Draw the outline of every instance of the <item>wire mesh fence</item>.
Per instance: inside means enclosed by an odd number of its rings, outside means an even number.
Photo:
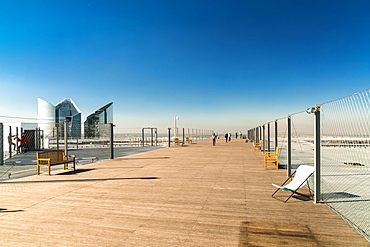
[[[291,115],[291,123],[292,127],[291,129],[292,133],[291,142],[291,166],[292,170],[296,170],[300,165],[307,165],[314,166],[314,142],[313,115],[310,115],[305,112],[295,114]],[[314,178],[315,177],[311,176],[308,181],[310,189],[314,192]]]
[[[77,165],[89,163],[114,157],[120,157],[136,153],[143,152],[174,145],[176,139],[183,145],[211,138],[212,132],[206,130],[183,128],[177,128],[176,135],[173,129],[169,132],[169,128],[149,128],[125,129],[118,126],[112,129],[112,124],[91,123],[71,120],[56,123],[55,120],[0,116],[0,161],[2,165],[0,168],[0,180],[5,179],[21,177],[35,174],[36,160],[36,152],[44,150],[67,150],[68,154],[72,154],[76,155]]]
[[[40,124],[37,119],[31,119],[15,117],[0,117],[2,129],[1,134],[2,139],[1,142],[2,146],[0,153],[2,154],[0,170],[0,180],[21,177],[35,174],[36,164],[36,152],[44,150],[63,149],[77,156],[77,164],[84,164],[94,162],[98,160],[106,159],[110,158],[109,143],[110,142],[108,125],[100,125],[99,136],[86,138],[82,133],[83,124],[76,125],[71,122],[62,123],[62,125],[44,121]],[[41,129],[40,126],[45,127],[46,124],[50,125],[46,128]],[[61,166],[55,169],[61,169]]]
[[[279,155],[279,168],[287,168],[289,174],[300,165],[316,166],[315,177],[311,177],[309,183],[311,191],[317,188],[315,197],[323,201],[370,241],[370,190],[370,89],[340,99],[317,105],[311,109],[290,115],[286,118],[275,120],[277,126],[274,131],[278,138],[278,146],[281,151]],[[259,141],[258,134],[262,131],[262,126],[249,130],[249,138],[255,141]]]
[[[277,129],[276,127],[278,139],[277,145],[280,149],[279,156],[279,166],[283,168],[286,168],[287,166],[287,143],[288,138],[287,133],[287,118],[282,119],[276,120],[277,124]]]
[[[370,240],[370,165],[370,93],[368,90],[360,93],[334,101],[326,103],[321,106],[321,129],[322,135],[321,139],[322,171],[321,181],[322,187],[322,197],[323,201],[337,212],[347,221],[361,232],[366,238]]]

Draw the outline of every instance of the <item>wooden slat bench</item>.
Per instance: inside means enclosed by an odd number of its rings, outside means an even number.
[[[72,168],[71,169],[75,170],[75,155],[70,155],[66,156],[64,150],[48,150],[50,151],[37,152],[36,155],[37,165],[36,174],[38,175],[41,173],[48,173],[49,176],[51,173],[51,166],[56,165],[64,164],[64,170],[68,169]],[[48,171],[41,171],[40,167],[44,166],[48,167]],[[72,165],[68,166],[69,163],[72,163]],[[67,159],[70,158],[72,159]]]
[[[255,142],[253,143],[254,147],[254,151],[258,150],[262,151],[262,140],[259,141],[261,142]]]
[[[280,148],[276,147],[275,152],[264,152],[264,169],[266,169],[270,167],[278,169],[278,165],[279,149]]]
[[[174,141],[175,146],[181,146],[182,144],[181,140],[180,140],[177,138],[175,138]]]

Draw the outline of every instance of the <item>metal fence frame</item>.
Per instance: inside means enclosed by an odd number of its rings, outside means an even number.
[[[286,117],[275,120],[275,134],[279,129],[280,121],[285,119],[287,127],[287,147],[285,151],[281,152],[281,156],[286,155],[286,167],[282,166],[278,168],[287,168],[287,176],[290,176],[296,167],[292,166],[292,137],[293,133],[292,130],[294,119],[298,114],[312,114],[313,118],[313,142],[310,137],[309,142],[313,144],[313,163],[315,170],[314,176],[311,182],[314,186],[309,187],[315,191],[314,203],[325,203],[341,216],[354,228],[368,240],[370,241],[370,216],[364,215],[363,212],[368,212],[370,207],[370,194],[364,188],[361,192],[364,194],[356,195],[359,199],[350,198],[340,200],[340,196],[352,195],[344,191],[329,190],[328,185],[322,183],[324,178],[330,181],[339,181],[346,177],[350,183],[361,186],[361,181],[369,181],[370,175],[370,151],[365,150],[370,147],[370,88],[363,91],[338,99],[316,105],[302,112],[291,114]],[[346,148],[353,148],[347,152],[347,156],[362,162],[352,162],[352,165],[358,165],[357,171],[362,171],[356,178],[356,173],[352,174],[346,174],[338,169],[349,171],[342,166],[346,164],[343,160],[344,154],[328,157],[323,157],[323,153],[328,152],[337,148],[343,150]],[[268,144],[263,146],[262,151],[270,150],[270,122],[248,130],[248,138],[254,142],[265,141],[267,135]],[[337,171],[329,173],[326,171],[330,165]],[[330,178],[330,176],[344,176],[340,178]],[[333,202],[333,195],[338,197]],[[277,142],[278,146],[282,148],[282,144]],[[359,205],[364,208],[355,208]],[[342,168],[335,168],[340,165]],[[329,135],[334,135],[328,139]],[[335,186],[334,182],[330,186]],[[359,175],[363,176],[361,180]],[[325,125],[323,129],[323,122]],[[334,128],[332,131],[330,127]]]

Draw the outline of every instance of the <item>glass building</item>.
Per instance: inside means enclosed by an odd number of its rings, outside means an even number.
[[[64,99],[55,106],[55,124],[59,124],[60,130],[59,134],[60,133],[63,137],[64,129],[64,122],[66,119],[67,123],[67,133],[68,137],[81,137],[81,112],[77,106],[73,101],[72,99]]]
[[[54,106],[48,102],[39,98],[38,101],[38,124],[40,129],[44,130],[45,137],[52,136],[56,136],[58,132],[60,137],[64,136],[64,121],[67,121],[67,133],[68,137],[81,138],[81,112],[77,106],[72,99],[64,99]],[[59,127],[57,132],[55,127]]]
[[[103,137],[108,135],[108,129],[107,124],[109,123],[113,123],[113,102],[111,102],[104,106],[99,109],[93,113],[89,115],[84,123],[84,134],[85,138]]]

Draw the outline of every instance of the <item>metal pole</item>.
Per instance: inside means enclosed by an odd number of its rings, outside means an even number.
[[[265,125],[263,125],[262,128],[262,150],[260,151],[265,151],[266,146],[265,142],[266,144],[265,137]]]
[[[16,154],[18,154],[19,153],[18,142],[17,140],[16,142]],[[19,135],[19,131],[17,126],[16,128],[16,135],[18,138]],[[24,146],[23,149],[25,148]]]
[[[40,130],[42,134],[42,147],[41,147],[43,151],[45,148],[45,135],[44,130],[41,130],[40,128]]]
[[[256,127],[254,130],[254,132],[255,142],[259,142],[258,128],[260,127]]]
[[[292,173],[291,170],[291,138],[292,140],[291,131],[291,115],[289,115],[287,119],[287,140],[288,138],[287,143],[287,176],[290,177]]]
[[[322,201],[321,190],[321,142],[320,121],[320,106],[318,105],[316,106],[315,115],[315,126],[314,130],[315,136],[314,138],[315,142],[314,141],[315,147],[314,164],[315,168],[314,179],[314,184],[315,198],[314,203],[318,203]]]
[[[267,148],[269,153],[270,149],[270,121],[267,126],[267,133],[268,131],[267,136],[268,141],[267,142]]]
[[[4,149],[3,142],[4,138],[2,137],[4,137],[3,130],[3,123],[0,123],[0,165],[3,165],[4,157]]]
[[[68,121],[64,120],[64,138],[65,154],[67,157],[68,153],[68,141],[67,136],[68,138],[67,133],[67,122]]]
[[[274,129],[275,133],[275,150],[277,146],[278,148],[278,123],[276,119],[275,121],[275,131]]]
[[[9,126],[9,134],[8,138],[9,148],[9,158],[12,158],[12,128],[13,127]],[[18,141],[16,138],[16,148],[17,146]],[[18,136],[17,137],[18,139]],[[18,148],[17,149],[18,151]]]
[[[155,128],[155,146],[159,145],[158,144],[158,137],[157,128]]]
[[[113,123],[109,123],[110,131],[110,159],[114,159],[114,127]]]
[[[168,147],[171,147],[170,143],[171,145],[171,130],[170,132],[171,128],[168,128]]]
[[[142,145],[144,148],[144,128],[142,128]]]
[[[259,140],[263,140],[263,138],[262,129],[263,129],[261,125],[259,128],[259,138],[260,136]]]
[[[151,128],[151,146],[154,146],[154,139],[153,132],[153,128]]]
[[[57,150],[59,150],[59,122],[56,127],[56,133],[57,131],[56,135],[57,134],[56,138],[57,136],[57,141],[56,139],[57,143]]]
[[[183,128],[183,145],[185,145],[185,128]]]

